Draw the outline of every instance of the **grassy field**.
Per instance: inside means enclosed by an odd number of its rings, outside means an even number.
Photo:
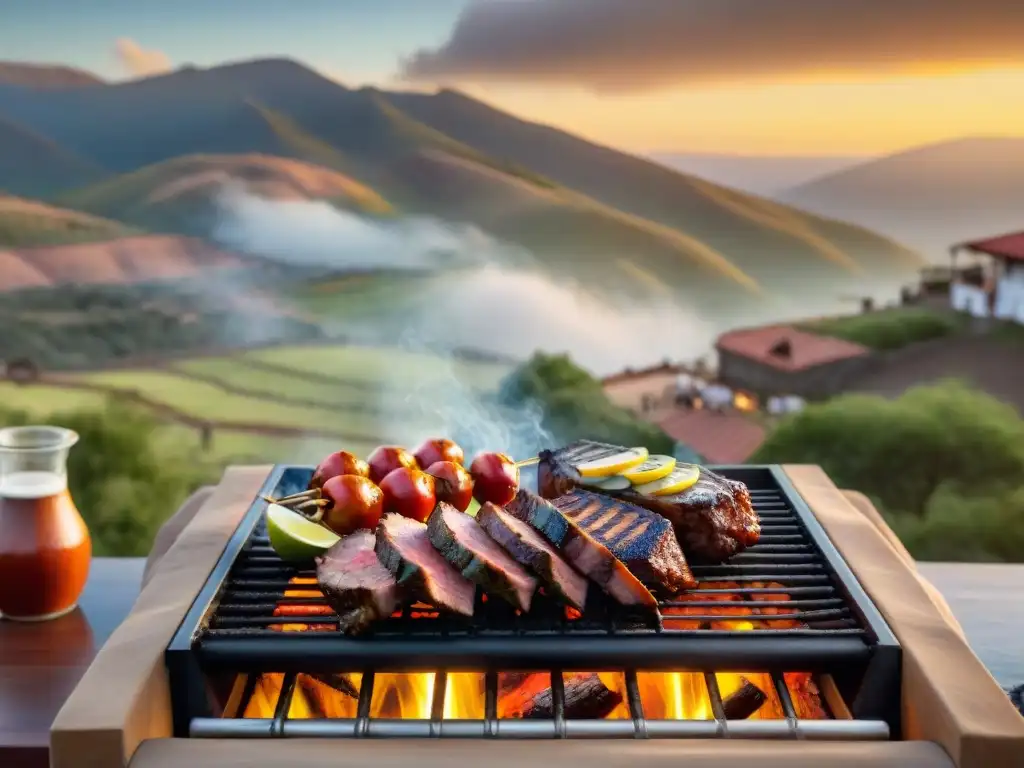
[[[109,396],[133,391],[159,408],[170,408],[192,419],[339,433],[338,440],[325,437],[281,436],[214,427],[212,445],[203,460],[224,461],[229,460],[314,462],[325,452],[342,448],[364,455],[381,442],[441,427],[440,417],[430,403],[406,411],[398,389],[432,388],[427,391],[492,390],[509,366],[465,361],[450,362],[435,356],[392,349],[348,346],[316,346],[253,350],[236,355],[179,361],[166,368],[127,369],[75,374],[62,377],[70,384],[86,384],[102,391],[84,390],[44,384],[20,386],[8,382],[0,383],[0,396],[4,405],[43,418],[55,412],[99,408]],[[167,425],[159,438],[201,448],[198,428],[172,419],[158,410]]]
[[[805,330],[850,341],[878,351],[899,349],[918,342],[954,336],[963,330],[967,320],[959,314],[920,307],[900,307],[856,315],[820,319],[801,325]]]

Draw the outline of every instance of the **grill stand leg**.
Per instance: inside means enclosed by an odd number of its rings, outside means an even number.
[[[204,675],[195,654],[170,651],[165,654],[165,662],[168,670],[172,707],[172,720],[174,736],[180,738],[188,737],[191,719],[212,716]]]
[[[861,684],[852,702],[851,711],[854,718],[859,719],[881,720],[886,722],[894,739],[902,738],[901,676],[902,658],[900,648],[881,645],[876,647],[861,679]]]

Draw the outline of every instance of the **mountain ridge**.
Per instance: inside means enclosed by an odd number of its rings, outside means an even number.
[[[346,88],[291,59],[233,63],[208,69],[184,69],[154,77],[96,87],[50,92],[0,89],[0,114],[116,173],[125,173],[183,156],[258,153],[317,163],[352,177],[404,211],[474,223],[495,235],[534,249],[545,265],[585,279],[623,270],[617,265],[634,261],[633,277],[665,269],[672,291],[698,301],[742,296],[744,279],[772,294],[835,279],[845,286],[891,282],[914,273],[921,260],[898,244],[856,226],[829,220],[668,169],[647,159],[584,140],[553,127],[529,123],[455,91],[422,94]],[[706,269],[721,257],[733,272],[731,290]]]

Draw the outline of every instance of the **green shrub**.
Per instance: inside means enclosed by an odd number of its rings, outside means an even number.
[[[644,445],[653,453],[673,453],[674,441],[655,425],[641,420],[628,411],[615,405],[605,396],[601,383],[586,371],[573,363],[567,355],[550,355],[536,353],[531,359],[506,376],[499,385],[498,401],[504,406],[515,407],[528,402],[536,403],[543,410],[543,427],[559,442],[564,443],[579,439],[591,439],[629,446]]]
[[[863,395],[847,395],[813,406],[781,423],[753,457],[752,462],[819,464],[839,487],[859,490],[873,499],[916,557],[934,557],[1024,560],[1024,548],[1013,545],[1024,536],[1024,511],[1020,504],[1020,490],[1024,485],[1024,422],[1011,407],[957,382],[947,382],[912,389],[894,401]]]
[[[878,351],[884,351],[902,348],[914,343],[951,336],[959,332],[963,322],[959,316],[921,308],[899,308],[843,317],[828,318],[805,324],[804,328],[809,331],[850,341]]]

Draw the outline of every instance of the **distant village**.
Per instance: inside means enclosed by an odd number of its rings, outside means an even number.
[[[808,401],[821,400],[850,391],[886,391],[877,385],[894,366],[891,357],[852,342],[783,324],[728,331],[716,340],[717,366],[702,360],[692,364],[663,363],[643,370],[626,370],[603,379],[604,390],[615,403],[660,426],[668,435],[706,460],[718,464],[744,463],[758,450],[775,418],[803,409]],[[899,304],[959,313],[967,317],[976,340],[994,323],[1024,324],[1024,231],[990,239],[958,244],[950,248],[950,266],[923,269],[918,286],[902,290]],[[970,370],[971,359],[961,357],[962,371],[998,397],[1010,387],[1024,392],[1024,352],[1015,360],[999,361],[997,352],[984,359],[979,341],[966,340],[978,360],[996,370]],[[916,364],[920,378],[891,376],[894,389],[942,376],[922,354]],[[878,311],[867,299],[860,310],[864,314]],[[992,379],[993,387],[985,386],[987,378]]]

